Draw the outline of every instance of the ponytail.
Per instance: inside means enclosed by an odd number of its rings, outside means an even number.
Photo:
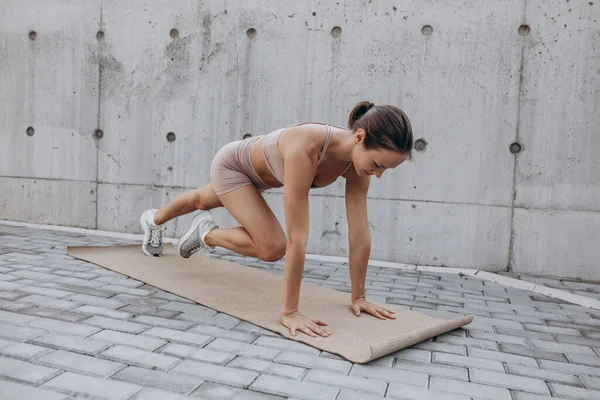
[[[367,101],[362,101],[356,105],[350,113],[348,124],[348,129],[353,129],[356,122],[358,120],[370,110],[374,105],[374,103]]]

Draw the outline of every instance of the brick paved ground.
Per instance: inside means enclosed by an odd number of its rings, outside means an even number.
[[[464,328],[419,344],[366,365],[358,365],[278,335],[94,265],[67,257],[66,245],[104,245],[132,243],[125,240],[4,225],[0,224],[0,399],[66,399],[85,398],[170,400],[186,398],[225,399],[411,399],[600,399],[600,312],[554,299],[463,276],[410,272],[387,268],[368,268],[367,297],[435,316],[476,315],[474,322]],[[348,292],[349,278],[346,265],[307,261],[304,279]],[[598,298],[600,285],[535,277],[546,284]],[[282,263],[267,264],[220,253],[227,258],[282,274]]]

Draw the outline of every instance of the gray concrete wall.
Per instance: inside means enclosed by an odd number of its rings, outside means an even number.
[[[416,136],[429,143],[412,164],[403,165],[371,184],[369,212],[373,241],[371,258],[419,264],[520,271],[600,280],[600,254],[594,245],[600,241],[600,3],[574,0],[430,1],[267,1],[239,2],[174,0],[122,2],[99,0],[49,2],[33,0],[25,8],[16,0],[4,0],[0,6],[0,140],[0,219],[46,223],[127,232],[140,232],[138,218],[144,209],[162,206],[181,191],[208,183],[211,158],[221,146],[248,133],[258,135],[301,121],[323,121],[344,126],[350,109],[360,100],[399,105],[410,115]],[[347,255],[347,233],[342,178],[332,186],[312,191],[309,252],[332,255]],[[264,194],[283,224],[282,190]],[[168,224],[169,235],[182,235],[192,218],[188,215]],[[223,227],[236,224],[222,209],[215,216]],[[523,151],[513,154],[508,149],[517,140]],[[177,134],[174,143],[166,140],[169,131]],[[98,128],[104,133],[100,140],[93,135]],[[341,35],[332,35],[332,28],[341,27]],[[33,136],[26,135],[27,127],[35,128]],[[246,34],[250,28],[257,30],[253,38]],[[518,28],[529,25],[529,34]]]

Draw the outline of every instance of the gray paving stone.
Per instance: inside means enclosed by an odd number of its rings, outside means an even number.
[[[587,375],[600,376],[600,368],[585,365],[581,365],[565,363],[547,360],[538,360],[540,368],[550,370],[562,372],[572,374],[580,374]]]
[[[401,372],[396,369],[391,369],[373,366],[366,364],[361,365],[359,364],[354,364],[350,372],[350,376],[355,376],[382,380],[390,382],[398,382],[426,388],[429,380],[428,374],[406,371]]]
[[[77,278],[90,280],[99,277],[100,275],[96,273],[84,272],[80,272],[72,270],[59,269],[55,269],[52,273],[56,275],[65,276],[69,276]]]
[[[506,364],[506,370],[508,374],[518,375],[542,379],[542,380],[547,381],[551,381],[559,383],[564,383],[576,386],[581,386],[581,383],[577,376],[549,370],[543,369],[539,369],[533,368],[510,364]]]
[[[81,304],[92,305],[108,309],[117,309],[126,305],[127,304],[110,298],[106,298],[85,294],[74,294],[69,297],[68,300],[71,300]]]
[[[283,396],[293,396],[300,399],[321,400],[335,400],[339,393],[340,389],[325,385],[301,381],[297,381],[292,379],[265,374],[260,376],[250,385],[250,389],[272,394]]]
[[[498,345],[495,341],[472,338],[459,337],[451,335],[446,334],[437,337],[436,343],[447,343],[467,346],[470,347],[475,347],[494,351],[498,351]]]
[[[93,280],[99,282],[104,282],[106,283],[135,288],[143,285],[144,283],[140,281],[126,277],[125,275],[112,275],[108,276],[102,276]]]
[[[429,341],[426,341],[415,344],[411,348],[449,353],[452,354],[463,355],[467,355],[467,349],[465,346],[446,343],[441,343]]]
[[[583,354],[592,356],[596,356],[595,352],[590,347],[573,344],[564,343],[560,343],[535,339],[530,339],[530,342],[534,348],[551,351],[563,353],[572,353]]]
[[[469,336],[478,339],[490,340],[498,343],[499,344],[505,343],[506,344],[513,344],[525,346],[529,346],[529,343],[526,337],[515,336],[506,334],[496,334],[488,332],[480,331],[472,329],[468,329]],[[548,338],[552,339],[552,335],[549,335]],[[520,332],[526,332],[525,330]]]
[[[337,400],[385,400],[385,397],[379,396],[372,394],[368,394],[364,392],[348,389],[342,389],[336,399]],[[289,397],[288,400],[293,398]]]
[[[29,326],[40,328],[47,330],[59,332],[67,333],[75,335],[87,336],[99,331],[100,329],[92,326],[84,325],[80,323],[72,323],[64,321],[57,320],[45,318],[38,318],[38,319],[30,323]],[[90,320],[87,319],[82,322],[86,323]]]
[[[576,329],[572,328],[556,326],[549,326],[529,324],[524,324],[526,330],[535,332],[556,333],[572,335],[578,336],[582,336],[580,332]]]
[[[2,310],[8,312],[19,312],[24,309],[29,307],[29,305],[25,304],[18,303],[13,301],[10,301],[0,300],[0,310]]]
[[[511,400],[511,396],[508,389],[479,384],[452,380],[440,377],[432,377],[430,383],[430,389],[440,391],[446,391],[465,396],[498,400]]]
[[[37,286],[22,285],[19,289],[20,292],[42,295],[43,296],[55,298],[60,299],[64,298],[72,294],[71,292],[55,289]]]
[[[170,343],[160,348],[156,352],[182,358],[188,358],[194,360],[222,365],[227,363],[234,359],[237,355],[229,353],[205,348],[201,348],[179,344],[174,344]],[[253,361],[261,361],[255,359]]]
[[[492,360],[474,357],[468,357],[444,353],[434,352],[433,355],[433,363],[463,367],[470,368],[475,368],[486,369],[495,371],[504,372],[504,368],[501,362]]]
[[[29,361],[47,354],[55,350],[48,348],[25,343],[14,343],[14,344],[3,348],[0,350],[0,354],[11,357],[16,358],[23,360]]]
[[[599,377],[595,377],[583,375],[579,376],[579,377],[584,386],[589,389],[600,390],[600,379]],[[568,383],[570,382],[565,382]]]
[[[571,398],[592,400],[596,400],[600,398],[600,391],[591,389],[578,388],[570,386],[554,383],[548,383],[554,395],[556,395]]]
[[[186,332],[165,328],[159,327],[155,327],[143,332],[142,336],[146,336],[157,337],[162,339],[166,339],[172,342],[178,342],[186,344],[194,344],[200,346],[204,346],[213,340],[213,338],[209,336],[195,333]]]
[[[125,294],[120,294],[111,298],[115,300],[127,304],[157,307],[163,305],[168,302],[164,300],[151,297],[143,296],[137,296]]]
[[[348,361],[344,360],[330,359],[313,355],[306,353],[285,350],[275,358],[275,362],[280,363],[314,369],[333,371],[342,374],[347,375],[352,367],[352,363]]]
[[[469,379],[467,369],[463,367],[441,365],[433,363],[426,363],[408,360],[398,360],[394,368],[400,370],[406,371],[419,372],[434,376],[434,375],[447,377],[452,379],[468,381]]]
[[[74,372],[102,377],[107,377],[126,367],[125,364],[114,362],[72,352],[62,350],[58,350],[35,361],[39,364],[66,370]]]
[[[88,305],[84,305],[73,309],[70,311],[93,315],[105,317],[116,319],[126,319],[132,317],[133,314],[119,310],[106,309],[101,307]]]
[[[125,400],[141,390],[141,386],[125,382],[104,379],[82,375],[70,372],[66,372],[43,384],[42,388],[54,389],[80,395],[113,400]]]
[[[258,392],[210,382],[206,382],[189,397],[194,398],[209,399],[211,400],[220,399],[231,400],[229,399],[244,400],[285,400],[285,397],[277,396]]]
[[[0,356],[0,377],[8,378],[13,380],[31,383],[31,384],[38,385],[47,380],[52,378],[60,373],[61,371],[57,369],[33,364],[31,363],[6,357]]]
[[[600,368],[600,357],[596,356],[592,356],[583,354],[573,353],[567,353],[567,357],[569,361],[573,363],[586,365],[598,367]]]
[[[555,337],[559,343],[564,343],[577,344],[585,346],[594,347],[600,347],[600,339],[589,338],[578,336],[567,335],[561,334],[554,334]]]
[[[116,319],[97,316],[94,316],[84,321],[85,325],[86,324],[105,329],[109,329],[129,333],[139,333],[147,330],[151,326]]]
[[[13,345],[18,342],[4,339],[0,339],[0,349],[2,349]]]
[[[39,318],[32,316],[24,315],[14,312],[4,311],[0,311],[0,322],[3,322],[13,324],[23,325],[28,324],[39,319]]]
[[[2,337],[19,341],[24,341],[41,335],[45,333],[45,331],[41,329],[34,328],[23,326],[16,326],[16,325],[0,323],[0,337]]]
[[[550,341],[554,340],[552,333],[541,332],[537,331],[523,330],[510,329],[510,328],[497,327],[495,331],[499,334],[510,336],[514,336],[526,338],[532,338],[546,340],[550,340]]]
[[[557,352],[547,351],[532,349],[527,346],[504,344],[500,344],[500,352],[518,355],[525,356],[538,359],[545,359],[563,362],[567,362],[567,358],[562,354]]]
[[[472,397],[448,392],[430,390],[419,387],[397,383],[391,383],[387,391],[386,398],[418,400],[435,400],[439,399],[450,400],[470,400]]]
[[[14,300],[23,297],[24,297],[28,294],[18,291],[10,291],[0,290],[0,299],[10,300]]]
[[[174,372],[185,374],[194,375],[204,380],[234,386],[245,388],[253,382],[258,375],[258,373],[232,368],[214,365],[215,364],[204,363],[188,360],[186,360],[174,368],[173,368],[171,372],[176,373]]]
[[[552,396],[536,394],[524,392],[513,390],[511,390],[511,395],[513,396],[513,400],[566,400],[565,398],[561,397]]]
[[[184,394],[189,394],[201,385],[204,381],[194,376],[175,373],[168,373],[150,370],[142,368],[130,366],[120,371],[111,377],[111,379],[134,383],[145,387],[147,386]]]
[[[204,325],[213,326],[230,329],[234,327],[240,323],[240,320],[238,319],[222,313],[217,314],[213,316],[208,316],[200,314],[182,313],[176,317],[179,320],[185,321],[189,321]]]
[[[136,335],[110,330],[103,330],[89,337],[91,339],[98,340],[105,343],[108,342],[141,349],[148,351],[153,351],[167,343],[163,340],[140,335]]]
[[[430,351],[410,348],[406,348],[395,353],[392,353],[392,355],[398,357],[396,358],[416,361],[425,362],[431,362],[432,358],[432,352]]]
[[[267,336],[280,337],[280,335],[268,330],[250,323],[246,321],[241,321],[236,325],[234,326],[234,330],[252,333],[258,335]]]
[[[124,286],[112,284],[107,285],[101,286],[101,288],[119,293],[123,293],[128,294],[139,296],[146,296],[151,294],[152,293],[148,290]]]
[[[272,360],[281,353],[281,350],[277,348],[272,348],[239,342],[221,338],[217,338],[205,347],[209,349],[217,350],[243,356],[263,359],[268,360]]]
[[[166,327],[167,328],[182,330],[187,330],[197,324],[193,323],[157,317],[144,315],[134,317],[132,320],[133,322],[137,322],[149,325]],[[193,329],[189,332],[195,332]]]
[[[0,289],[5,290],[17,290],[23,286],[22,284],[17,283],[9,281],[6,281],[0,280]]]
[[[304,382],[313,382],[336,387],[342,387],[375,394],[383,396],[386,392],[387,386],[387,382],[372,377],[368,378],[364,378],[357,376],[351,376],[339,374],[333,372],[322,370],[311,370],[304,379]]]
[[[154,369],[162,371],[167,371],[178,365],[181,361],[180,359],[162,354],[155,353],[124,346],[116,345],[98,354],[98,356],[111,360],[137,366]]]
[[[29,270],[20,270],[9,273],[11,275],[29,279],[42,282],[50,282],[59,278],[57,275],[50,274],[37,272]]]
[[[68,351],[90,355],[94,355],[107,348],[111,345],[110,344],[100,340],[96,340],[90,337],[84,338],[80,336],[61,333],[50,333],[30,340],[28,340],[32,343]]]
[[[245,369],[274,375],[278,375],[294,379],[301,380],[306,374],[306,369],[302,368],[278,363],[265,360],[255,359],[243,357],[237,357],[227,364],[228,367]]]
[[[473,348],[469,348],[469,356],[479,358],[493,360],[536,368],[539,367],[535,359],[528,357],[504,353],[500,352],[495,352],[481,349]]]
[[[153,306],[131,305],[131,304],[126,306],[119,309],[119,311],[123,311],[137,315],[144,315],[157,317],[162,318],[173,318],[179,315],[181,312],[162,309]]]
[[[254,342],[259,336],[251,333],[228,330],[213,326],[199,325],[189,330],[189,332],[204,334],[212,337],[216,337],[239,341],[243,342],[250,343]],[[276,347],[275,345],[270,347]]]
[[[258,338],[253,344],[267,347],[271,347],[280,349],[285,350],[290,350],[300,352],[304,352],[309,354],[318,355],[320,352],[320,350],[313,347],[300,342],[297,342],[292,340],[284,339],[273,337],[267,337],[263,336]]]
[[[84,319],[89,318],[89,316],[55,309],[37,306],[29,306],[25,308],[20,310],[19,309],[19,313],[33,316],[44,317],[70,322],[78,322]]]
[[[512,375],[481,369],[470,369],[470,378],[471,382],[484,384],[492,386],[498,386],[504,388],[525,391],[534,393],[551,395],[551,394],[546,384],[543,380],[534,378]]]
[[[159,389],[147,387],[142,390],[133,396],[130,400],[184,400],[189,399],[189,397],[171,392]]]
[[[48,400],[66,400],[70,398],[70,396],[65,394],[59,393],[44,389],[42,389],[19,383],[4,380],[0,380],[0,399],[39,400],[39,399]]]

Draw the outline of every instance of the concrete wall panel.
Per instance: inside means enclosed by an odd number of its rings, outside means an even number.
[[[95,217],[96,211],[96,202],[95,183],[38,179],[0,177],[0,218],[18,221],[96,229]]]
[[[371,258],[376,260],[399,261],[411,264],[458,266],[466,268],[485,268],[491,270],[501,270],[507,265],[509,252],[510,209],[505,207],[474,206],[457,204],[451,205],[438,203],[371,199],[369,203],[369,223],[372,239]],[[344,197],[313,195],[310,200],[310,230],[308,246],[309,252],[319,254],[331,254],[348,256],[348,231]],[[285,223],[282,193],[268,193],[264,196],[285,229]]]
[[[526,45],[523,52],[523,75],[519,134],[524,150],[518,157],[516,204],[525,207],[600,211],[600,131],[600,3],[583,1],[557,2],[535,0],[527,2],[527,19],[531,27],[531,34],[525,38]]]
[[[0,158],[0,175],[4,176],[88,180],[96,180],[96,149],[93,134],[98,124],[98,67],[95,57],[100,5],[100,0],[89,0],[73,2],[49,2],[37,1],[34,7],[15,0],[5,0],[0,7],[0,101],[2,107],[0,122],[0,140],[5,150]],[[26,133],[28,127],[34,127],[35,133],[30,137]],[[35,31],[37,35],[35,41],[29,38],[30,31]]]
[[[514,230],[515,234],[513,249],[513,270],[521,273],[546,274],[561,277],[585,278],[591,280],[600,280],[600,270],[598,266],[598,244],[600,240],[600,214],[596,212],[558,211],[516,209]]]

